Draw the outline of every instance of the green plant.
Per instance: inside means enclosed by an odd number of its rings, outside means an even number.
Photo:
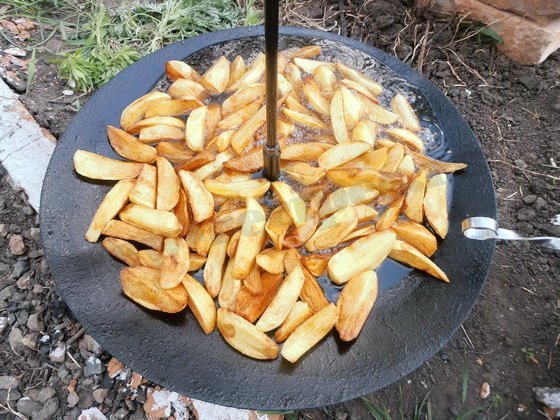
[[[374,420],[390,420],[392,419],[391,415],[389,411],[386,407],[380,407],[373,405],[367,398],[363,397],[361,399],[367,410],[370,414]]]
[[[476,39],[478,43],[483,44],[502,44],[504,41],[500,34],[490,27],[486,25],[479,23],[475,23],[477,24],[473,24],[473,28],[476,32]]]
[[[433,416],[431,402],[429,401],[429,397],[431,393],[431,390],[426,393],[426,395],[420,401],[417,396],[416,400],[414,414],[414,420],[422,420],[420,419],[432,420]]]

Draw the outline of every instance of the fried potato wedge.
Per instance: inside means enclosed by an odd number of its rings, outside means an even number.
[[[338,210],[328,218],[324,219],[319,227],[312,236],[305,244],[305,248],[309,251],[316,251],[331,248],[343,242],[348,235],[355,229],[358,223],[358,219],[355,211],[353,207],[349,206]]]
[[[310,112],[307,108],[300,103],[297,99],[292,96],[288,96],[286,99],[285,103],[287,108],[296,112],[307,114]]]
[[[447,191],[447,178],[445,174],[439,174],[430,178],[427,184],[424,199],[424,210],[426,218],[430,225],[441,238],[445,238],[448,232],[449,225],[448,216]]]
[[[392,228],[396,233],[398,238],[413,246],[425,255],[429,257],[433,255],[437,249],[437,239],[429,230],[422,225],[411,221],[399,220]]]
[[[202,181],[193,173],[188,171],[180,170],[179,173],[179,177],[184,188],[187,194],[191,209],[194,223],[199,223],[213,216],[214,209],[214,199],[211,192],[207,189]]]
[[[288,63],[285,70],[284,75],[289,82],[296,91],[299,91],[303,83],[301,72],[298,66],[293,63]]]
[[[409,179],[414,175],[415,171],[414,161],[410,155],[405,155],[401,161],[396,171],[396,172],[406,176]]]
[[[330,108],[330,113],[332,130],[335,138],[338,143],[345,143],[350,141],[349,135],[345,120],[344,111],[344,107],[343,94],[339,88],[334,94],[331,101]]]
[[[265,228],[266,216],[264,210],[254,198],[247,198],[247,211],[244,222],[242,227],[232,272],[233,277],[240,279],[245,278],[253,268],[256,260],[256,256],[260,253],[265,237]]]
[[[175,117],[149,117],[141,120],[129,126],[125,131],[130,134],[135,135],[140,133],[143,129],[154,126],[168,126],[176,129],[183,132],[185,128],[185,123],[182,119]]]
[[[219,307],[230,310],[235,310],[236,306],[236,302],[237,296],[241,289],[242,285],[242,280],[233,277],[232,272],[234,264],[234,258],[229,258],[222,280],[222,285],[219,292],[218,297],[218,301]]]
[[[326,272],[329,259],[332,257],[332,254],[309,254],[301,257],[301,262],[306,269],[314,276],[318,277],[322,276]]]
[[[236,298],[236,307],[235,312],[252,323],[258,319],[269,305],[275,295],[278,288],[282,282],[283,278],[282,274],[272,274],[264,271],[260,276],[260,291],[256,292],[252,290],[246,285],[242,286]]]
[[[160,210],[169,211],[175,207],[179,199],[180,181],[171,163],[162,157],[158,157],[156,161],[157,171],[157,186],[156,205],[156,209]]]
[[[230,68],[230,78],[228,84],[228,89],[232,85],[243,76],[247,69],[244,59],[238,54],[231,63]]]
[[[335,145],[323,153],[318,159],[318,163],[320,167],[328,170],[344,164],[371,150],[372,146],[366,142],[348,142]]]
[[[145,117],[147,118],[152,117],[175,116],[184,115],[199,107],[203,106],[203,104],[200,100],[193,98],[186,99],[171,99],[155,103],[146,110]]]
[[[302,226],[305,222],[306,216],[306,208],[305,203],[293,189],[287,184],[280,181],[276,181],[271,184],[273,190],[275,194],[288,214],[289,214],[296,227]]]
[[[321,65],[317,67],[313,73],[313,77],[316,82],[322,93],[327,99],[331,98],[334,92],[335,87],[337,84],[337,79],[334,72],[332,68],[328,66]]]
[[[330,105],[329,101],[323,94],[320,87],[313,77],[308,77],[304,79],[303,87],[303,91],[307,100],[313,109],[317,112],[323,115],[330,116]],[[331,96],[332,94],[332,84],[331,86]],[[325,67],[321,66],[320,69]]]
[[[213,217],[202,222],[191,226],[185,238],[190,248],[201,256],[206,257],[216,236],[215,234]]]
[[[172,98],[177,99],[182,99],[195,98],[202,101],[208,97],[208,92],[203,85],[194,81],[190,79],[178,78],[168,88],[167,92]]]
[[[180,284],[183,278],[188,273],[190,252],[188,246],[183,238],[165,238],[162,259],[160,279],[160,286],[164,289],[170,289],[175,287]]]
[[[187,148],[183,142],[168,142],[164,141],[159,143],[156,147],[158,154],[162,157],[173,163],[181,164],[193,158],[193,152]]]
[[[235,131],[236,130],[228,130],[222,132],[211,141],[215,142],[217,148],[219,152],[223,152],[227,150],[228,149],[230,145],[231,139]]]
[[[310,128],[322,130],[327,129],[326,124],[318,118],[312,115],[298,112],[291,110],[287,108],[283,108],[282,113],[288,118],[296,123]]]
[[[362,103],[358,96],[349,89],[344,86],[343,85],[340,89],[342,93],[343,101],[343,109],[346,126],[348,130],[352,130],[360,120],[362,116],[363,110]]]
[[[202,76],[200,83],[214,95],[220,94],[224,92],[230,80],[230,61],[224,56],[222,56],[217,60],[213,64]]]
[[[107,134],[111,145],[116,152],[122,157],[135,162],[151,163],[157,158],[157,152],[155,148],[140,142],[133,136],[124,131],[109,125],[107,128]]]
[[[321,204],[323,197],[323,191],[318,191],[313,197],[307,207],[305,223],[301,226],[290,229],[283,242],[284,246],[290,248],[295,248],[302,245],[309,240],[317,228],[319,221],[319,207]]]
[[[376,123],[372,121],[367,119],[363,119],[355,125],[351,133],[351,140],[354,142],[364,142],[369,144],[373,147],[375,143],[378,128]]]
[[[280,73],[278,73],[277,78],[277,92],[278,96],[282,97],[283,96],[287,96],[293,93],[294,89],[293,87],[287,79]]]
[[[227,116],[218,123],[218,128],[222,130],[236,130],[258,112],[262,105],[262,99],[258,99],[240,108]]]
[[[262,178],[258,179],[254,179],[232,183],[217,181],[214,179],[206,179],[204,183],[207,189],[213,194],[222,197],[232,199],[259,198],[263,196],[270,187],[270,182],[265,179]]]
[[[421,169],[413,179],[409,186],[404,202],[403,209],[403,214],[411,220],[418,223],[422,223],[424,218],[423,204],[427,181],[428,171],[425,169]]]
[[[117,238],[107,237],[102,241],[102,246],[114,257],[123,262],[129,266],[138,266],[142,264],[138,256],[138,250],[129,242]]]
[[[281,206],[274,208],[265,224],[265,229],[268,236],[275,247],[275,249],[280,250],[282,249],[285,236],[293,222],[290,216],[286,210]]]
[[[312,166],[305,162],[281,162],[281,170],[295,180],[304,185],[311,185],[315,184],[319,181],[324,177],[326,173],[326,169]]]
[[[218,125],[222,118],[221,105],[216,103],[210,103],[207,107],[205,122],[205,140],[213,139],[215,135]]]
[[[240,156],[231,159],[224,163],[224,166],[229,169],[242,172],[255,172],[261,169],[263,165],[263,147],[259,146]]]
[[[406,178],[399,174],[380,171],[373,169],[345,168],[335,168],[327,171],[327,178],[339,186],[344,187],[358,185],[363,185],[380,191],[397,190],[401,188],[406,183]]]
[[[378,216],[378,212],[373,208],[367,205],[363,204],[359,204],[354,206],[354,208],[358,217],[358,223],[362,223],[373,220]]]
[[[190,308],[205,334],[209,334],[213,331],[216,324],[217,310],[214,302],[212,298],[205,288],[196,280],[187,273],[182,279],[182,284],[188,294],[188,307]]]
[[[227,89],[228,92],[233,92],[252,84],[260,82],[263,77],[265,70],[265,56],[263,53],[259,53],[250,65],[242,76],[234,83],[229,85]]]
[[[206,138],[206,119],[208,107],[202,106],[193,110],[190,114],[186,122],[185,137],[186,143],[189,148],[195,152],[199,152],[204,150]]]
[[[190,79],[194,81],[199,81],[201,77],[199,73],[186,63],[182,61],[175,60],[171,60],[166,63],[166,72],[170,80],[175,80],[179,78]]]
[[[188,300],[188,295],[182,284],[172,289],[162,289],[159,285],[159,281],[160,271],[152,268],[141,266],[124,268],[120,274],[120,283],[124,294],[137,303],[146,308],[168,313],[176,313],[181,311],[186,307]]]
[[[216,156],[211,150],[205,150],[199,153],[198,153],[188,160],[176,167],[176,171],[179,172],[180,170],[189,171],[193,171],[215,160]]]
[[[335,325],[338,317],[338,309],[334,304],[330,304],[319,311],[307,319],[294,330],[284,343],[281,353],[282,357],[292,363],[297,362],[301,356],[308,351],[330,332]]]
[[[274,297],[256,324],[257,329],[264,332],[270,331],[280,326],[284,321],[288,315],[292,307],[298,299],[304,283],[304,277],[303,272],[300,266],[296,265],[292,271],[288,274],[278,289]]]
[[[296,57],[303,58],[312,58],[319,55],[321,52],[321,47],[313,45],[311,46],[306,46],[294,49],[286,50],[282,52],[289,61]]]
[[[314,312],[317,312],[329,304],[329,303],[322,288],[317,281],[309,271],[303,267],[301,267],[304,275],[304,284],[300,296],[303,301],[307,303]],[[301,265],[301,258],[298,252],[295,248],[291,248],[286,251],[284,262],[287,273],[290,273],[297,265]]]
[[[449,282],[447,275],[432,261],[413,246],[401,240],[397,240],[393,246],[393,248],[389,255],[389,257],[397,261],[426,272],[436,278],[446,282]]]
[[[386,147],[383,147],[378,149],[369,151],[340,167],[347,168],[370,169],[381,170],[384,164],[388,157],[388,153],[390,149]]]
[[[373,307],[377,297],[378,291],[378,280],[375,272],[368,270],[351,278],[343,289],[338,300],[337,305],[339,312],[338,319],[335,326],[342,341],[351,341],[355,339],[362,329]]]
[[[233,135],[231,139],[231,145],[236,154],[240,155],[253,138],[258,129],[262,127],[266,120],[266,107],[262,106],[261,108],[239,127]]]
[[[227,150],[217,154],[214,160],[199,168],[193,171],[199,178],[202,181],[208,178],[217,174],[223,170],[224,163],[234,157],[233,151]]]
[[[398,94],[393,97],[391,101],[391,105],[393,112],[399,115],[399,119],[404,128],[408,129],[412,131],[418,131],[421,129],[420,122],[417,116],[412,107],[406,98],[402,94]]]
[[[190,220],[190,216],[188,208],[188,201],[187,196],[183,189],[180,187],[178,201],[173,211],[182,227],[182,229],[179,235],[181,237],[185,237],[191,225]]]
[[[416,152],[407,148],[406,153],[411,156],[417,166],[426,168],[437,174],[438,173],[452,173],[466,168],[469,165],[462,163],[446,162],[437,160],[425,155]]]
[[[253,294],[258,294],[262,292],[261,271],[260,267],[256,264],[251,271],[243,280],[243,286],[250,290]]]
[[[329,276],[332,282],[339,285],[344,284],[354,276],[368,270],[373,270],[379,266],[384,259],[388,256],[396,241],[396,235],[393,230],[387,229],[359,239],[333,256],[329,261],[328,266],[328,270]]]
[[[241,353],[252,358],[263,360],[275,359],[278,355],[279,349],[278,345],[264,333],[258,330],[254,325],[235,313],[222,308],[217,310],[217,325],[220,332],[228,344]]]
[[[175,237],[181,232],[182,228],[177,218],[173,213],[161,210],[152,209],[134,204],[128,204],[119,214],[120,219],[135,226],[153,233],[157,235],[161,235],[167,237]]]
[[[379,191],[367,187],[358,185],[359,186],[353,186],[341,188],[336,190],[327,196],[319,211],[320,219],[329,216],[335,212],[348,206],[354,206],[358,204],[368,203],[376,199],[379,195]]]
[[[139,174],[143,167],[143,163],[126,162],[112,159],[90,152],[82,150],[77,150],[73,158],[75,171],[82,176],[92,179],[105,180],[118,180],[136,178]]]
[[[162,251],[164,236],[158,235],[125,222],[118,220],[110,220],[103,230],[102,234],[111,237],[133,241],[146,245],[158,251]]]
[[[424,148],[424,144],[422,140],[418,135],[411,131],[406,129],[400,128],[391,128],[386,131],[392,138],[398,141],[403,143],[411,148],[416,151],[423,152]]]
[[[389,205],[385,210],[379,217],[376,223],[376,229],[379,231],[385,230],[391,228],[393,224],[397,222],[404,202],[404,198],[405,197],[401,196]]]
[[[362,103],[364,107],[364,115],[370,119],[380,124],[388,125],[396,123],[399,119],[399,115],[392,112],[388,110],[364,96],[361,96]]]
[[[141,264],[142,265],[148,267],[157,269],[161,269],[162,262],[163,258],[161,253],[152,249],[143,250],[137,251],[137,256]]]
[[[405,150],[403,145],[399,143],[395,143],[389,150],[385,161],[381,170],[387,172],[396,172],[403,158],[404,154],[404,150]]]
[[[256,264],[260,267],[267,272],[274,274],[281,274],[285,271],[284,266],[284,261],[285,251],[280,251],[272,248],[262,251],[256,258]]]
[[[376,96],[366,88],[366,87],[355,81],[350,79],[343,79],[342,78],[341,83],[348,88],[364,96],[374,103],[378,103],[379,102]]]
[[[161,125],[152,125],[148,127],[144,128],[140,130],[140,136],[138,136],[138,143],[149,145],[148,144],[158,143],[164,141],[170,141],[183,140],[185,136],[184,131],[178,128],[167,125]]]
[[[157,103],[168,100],[171,98],[168,94],[162,92],[152,91],[135,100],[124,109],[120,118],[120,125],[126,132],[128,127],[144,118],[146,111],[152,106]]]
[[[122,180],[113,186],[110,191],[106,194],[96,212],[86,232],[85,237],[86,240],[93,243],[97,241],[106,225],[116,216],[127,203],[129,199],[129,195],[135,183],[131,180]]]
[[[296,143],[290,144],[283,148],[281,152],[281,159],[291,161],[301,161],[306,162],[316,160],[326,151],[330,149],[332,145],[324,143],[314,142],[308,142],[306,143]]]
[[[312,311],[307,303],[301,301],[297,301],[292,308],[290,312],[283,323],[280,328],[278,328],[274,335],[275,339],[278,343],[285,341],[296,328],[307,319],[313,315],[313,311]]]
[[[205,263],[207,259],[204,257],[195,253],[191,253],[190,256],[189,268],[188,271],[190,272],[194,272],[199,270]]]
[[[346,78],[350,79],[360,84],[370,91],[370,92],[376,96],[380,95],[383,88],[377,83],[375,81],[356,70],[337,61],[336,66],[336,70],[340,73]]]
[[[237,91],[225,100],[222,105],[222,112],[224,116],[227,116],[250,104],[263,99],[265,95],[265,85],[262,83],[254,83],[256,84],[249,85]]]
[[[246,215],[246,208],[237,208],[222,213],[217,216],[216,217],[214,222],[216,233],[220,234],[222,233],[231,231],[239,228],[243,225]]]
[[[293,61],[300,69],[309,74],[313,74],[316,71],[318,67],[322,66],[326,66],[327,68],[334,69],[334,63],[316,60],[307,59],[307,58],[294,57]]]
[[[361,227],[354,230],[347,235],[342,242],[347,242],[352,241],[355,239],[370,235],[371,234],[376,232],[376,228],[375,225],[367,225],[362,227]]]

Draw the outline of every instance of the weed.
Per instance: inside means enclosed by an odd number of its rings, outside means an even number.
[[[418,400],[417,396],[416,401],[413,420],[420,420],[424,419],[428,420],[432,420],[433,417],[431,401],[430,403],[429,398],[431,391],[430,389],[425,395],[422,400]]]
[[[493,29],[488,26],[481,23],[476,23],[471,26],[476,32],[476,39],[478,43],[483,44],[501,44],[504,42],[502,36]]]
[[[462,404],[464,405],[466,401],[468,393],[468,384],[469,376],[467,367],[465,364],[464,369],[462,381]]]
[[[366,408],[374,420],[390,420],[392,419],[391,415],[389,411],[386,407],[379,407],[372,404],[369,400],[363,397],[361,399]]]

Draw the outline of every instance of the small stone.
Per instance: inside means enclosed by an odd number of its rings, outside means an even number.
[[[27,321],[27,327],[32,331],[39,332],[43,330],[44,329],[44,325],[41,319],[41,317],[39,313],[35,313],[30,315]]]
[[[113,415],[112,417],[119,420],[125,419],[128,415],[128,410],[126,410],[126,409],[122,407],[116,411]]]
[[[528,165],[527,164],[524,160],[520,159],[516,159],[515,161],[514,159],[514,163],[516,167],[522,170],[526,169]]]
[[[11,47],[4,50],[4,53],[7,54],[17,57],[26,57],[26,51],[20,48],[15,47]]]
[[[35,294],[42,294],[44,290],[43,286],[39,284],[35,284],[32,290],[32,292]]]
[[[16,282],[16,286],[21,290],[26,290],[30,288],[32,283],[32,273],[33,272],[29,271],[19,278]]]
[[[84,369],[84,374],[86,377],[95,375],[99,375],[102,373],[103,369],[103,365],[101,361],[101,360],[96,357],[92,356],[90,356],[87,360]]]
[[[41,403],[34,401],[28,397],[24,397],[19,399],[16,405],[17,411],[26,416],[29,417],[35,412],[41,410]]]
[[[8,232],[8,230],[6,224],[2,223],[1,225],[0,223],[0,238],[5,238],[7,236]]]
[[[482,399],[486,399],[490,394],[490,385],[486,382],[485,382],[481,385],[480,392],[480,398]]]
[[[530,194],[532,195],[527,195],[522,198],[522,201],[527,204],[533,204],[537,199],[537,197],[538,196]]]
[[[23,337],[22,342],[23,345],[28,348],[34,350],[36,347],[37,334],[35,333],[28,333]]]
[[[8,322],[8,318],[6,317],[0,317],[0,335],[2,335],[4,331],[5,331],[9,324]]]
[[[70,373],[67,369],[63,367],[64,368],[59,369],[59,371],[57,373],[58,377],[62,379],[63,379],[67,378]]]
[[[63,330],[61,329],[63,328],[58,328],[56,329],[55,329],[52,335],[53,340],[55,341],[59,341],[63,339],[65,335]]]
[[[536,200],[536,201],[534,206],[537,211],[541,211],[547,208],[547,203],[542,197],[538,197]]]
[[[37,397],[37,400],[42,403],[44,403],[49,399],[55,396],[56,394],[56,390],[52,387],[49,387],[51,386],[41,389]]]
[[[32,239],[36,242],[40,242],[40,228],[34,227],[33,227],[29,229],[29,234]]]
[[[91,407],[91,408],[84,410],[83,410],[78,418],[78,420],[107,420],[106,416],[97,408],[95,407]]]
[[[517,211],[516,216],[519,221],[529,221],[533,219],[536,215],[535,211],[533,209],[529,208],[522,208]]]
[[[0,290],[0,302],[8,300],[8,298],[10,298],[15,290],[14,286],[12,285],[10,285]]]
[[[92,394],[95,401],[99,403],[99,404],[103,403],[106,398],[108,394],[109,390],[104,388],[98,388],[94,390]]]
[[[10,251],[13,255],[20,256],[24,254],[26,250],[26,247],[22,236],[18,234],[15,234],[10,237],[9,242],[9,247]]]
[[[113,379],[114,378],[122,372],[124,368],[125,368],[123,364],[113,357],[109,362],[107,366],[107,371],[109,378]]]
[[[80,399],[77,393],[75,392],[70,392],[68,395],[67,399],[67,403],[70,408],[72,408],[77,405]]]
[[[15,279],[19,279],[23,274],[29,270],[29,262],[26,260],[21,259],[17,260],[13,267],[12,273],[10,275],[11,278]]]
[[[49,359],[54,363],[63,363],[65,359],[66,349],[66,344],[64,343],[60,343],[50,352],[49,353]]]
[[[48,420],[53,418],[59,407],[59,402],[57,398],[52,398],[47,400],[43,407],[37,412],[32,415],[33,420]]]
[[[82,357],[86,358],[92,355],[99,356],[102,352],[102,347],[89,335],[87,334],[80,340],[79,347]]]
[[[74,94],[74,92],[72,90],[66,89],[62,91],[62,94],[66,96],[70,96]]]
[[[10,346],[14,351],[19,352],[23,350],[24,348],[22,341],[23,341],[23,335],[20,329],[16,327],[14,327],[10,332],[9,336],[8,337],[8,341]]]
[[[19,381],[17,377],[11,376],[0,376],[0,389],[8,389],[17,388],[19,383]]]
[[[450,360],[448,355],[446,354],[448,353],[446,353],[442,351],[441,353],[440,351],[439,357],[442,361],[446,363]]]

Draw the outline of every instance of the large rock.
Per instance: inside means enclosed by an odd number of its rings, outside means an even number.
[[[530,19],[540,24],[547,24],[551,21],[560,17],[560,2],[557,0],[482,0],[486,3],[496,8],[511,12]]]

